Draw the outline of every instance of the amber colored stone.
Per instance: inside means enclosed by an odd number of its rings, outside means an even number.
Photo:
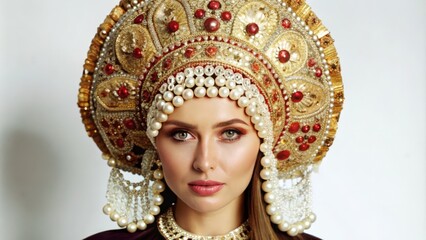
[[[284,150],[280,152],[276,155],[276,156],[278,160],[285,160],[289,158],[291,154],[289,150]]]
[[[217,52],[217,48],[213,46],[210,46],[205,49],[206,55],[210,57],[214,57],[215,56]]]
[[[142,50],[139,48],[135,48],[133,52],[133,56],[138,59],[142,58],[143,54],[142,55]]]
[[[286,18],[282,20],[281,25],[286,29],[292,28],[291,27],[291,21],[288,19]]]
[[[190,58],[194,56],[196,52],[195,48],[191,47],[188,47],[185,51],[184,55],[186,58]]]
[[[308,139],[308,143],[313,143],[318,139],[314,136],[310,136]]]
[[[302,132],[306,133],[310,131],[310,126],[308,125],[306,125],[302,127],[301,130]]]
[[[232,15],[231,12],[227,11],[225,11],[221,13],[221,19],[224,21],[230,21],[232,19]]]
[[[111,64],[106,64],[105,68],[104,69],[105,73],[108,75],[109,75],[113,74],[115,70],[113,65]]]
[[[118,96],[122,99],[124,99],[128,97],[129,96],[129,92],[126,86],[121,86],[117,91]]]
[[[197,9],[194,14],[194,17],[200,19],[204,18],[205,14],[205,10],[203,9]]]
[[[313,131],[315,132],[319,132],[321,129],[321,125],[319,124],[315,124],[313,127]]]
[[[298,143],[303,143],[304,141],[304,137],[300,136],[298,137],[294,140]]]
[[[208,8],[212,10],[216,10],[220,8],[221,7],[221,3],[218,1],[213,1],[215,0],[211,1],[208,3]]]
[[[318,68],[315,69],[315,76],[317,77],[321,77],[323,72],[322,73],[322,69],[318,67]]]
[[[130,118],[128,118],[124,120],[123,123],[124,125],[127,129],[132,130],[136,129],[136,124],[134,120]]]
[[[255,23],[251,23],[246,26],[246,31],[248,34],[248,35],[252,36],[256,35],[259,31],[259,26]]]
[[[289,127],[288,131],[293,134],[299,131],[300,125],[300,123],[299,122],[295,122],[293,123],[289,126]]]
[[[144,15],[143,14],[138,16],[134,19],[134,23],[137,24],[141,24],[142,23],[144,19]]]
[[[305,151],[309,149],[310,145],[306,143],[304,143],[300,145],[299,148],[300,151]]]
[[[291,97],[291,100],[296,103],[302,101],[302,100],[304,96],[302,92],[300,91],[296,91],[298,92],[294,92]]]
[[[278,58],[281,63],[287,63],[290,59],[290,54],[287,50],[283,49],[284,50],[280,50],[278,54]]]
[[[220,27],[220,23],[217,19],[212,17],[213,18],[209,18],[205,20],[204,25],[206,31],[209,32],[213,32],[217,31]]]
[[[173,20],[174,21],[170,21],[167,25],[167,28],[170,33],[173,33],[179,30],[179,24],[178,22]]]

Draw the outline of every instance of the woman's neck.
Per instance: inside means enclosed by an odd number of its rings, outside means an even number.
[[[182,229],[195,234],[213,236],[226,234],[241,225],[245,221],[244,216],[244,198],[241,196],[221,208],[210,211],[197,211],[178,199],[174,211],[175,218],[177,223]]]

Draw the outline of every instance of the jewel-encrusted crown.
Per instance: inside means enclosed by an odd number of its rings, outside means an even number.
[[[303,0],[261,0],[254,1],[232,0],[203,0],[199,1],[179,0],[169,0],[133,1],[123,0],[112,11],[100,26],[93,40],[84,65],[84,72],[81,80],[78,101],[83,121],[87,131],[108,159],[114,159],[113,165],[126,171],[144,175],[150,169],[142,161],[144,151],[154,148],[146,134],[147,128],[147,115],[155,96],[170,76],[198,66],[221,66],[251,80],[265,99],[270,111],[274,138],[273,151],[280,171],[287,171],[320,161],[325,155],[333,141],[343,101],[343,91],[339,60],[331,36],[322,23]]]

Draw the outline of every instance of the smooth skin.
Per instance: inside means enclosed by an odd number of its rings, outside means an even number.
[[[165,180],[167,184],[177,197],[174,213],[178,225],[187,231],[201,235],[220,235],[225,234],[239,226],[244,222],[244,192],[250,182],[259,150],[260,141],[249,117],[244,113],[244,109],[237,106],[236,102],[226,98],[194,98],[186,102],[172,113],[162,127],[156,139],[156,145],[159,156],[162,163]],[[208,181],[214,181],[212,186],[198,186],[196,185]]]

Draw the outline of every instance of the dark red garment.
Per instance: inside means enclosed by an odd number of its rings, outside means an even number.
[[[165,240],[165,239],[159,232],[156,226],[157,225],[151,225],[149,228],[143,231],[138,231],[134,233],[130,233],[125,229],[115,230],[111,230],[99,233],[96,234],[84,239],[85,240]],[[303,238],[301,239],[306,240],[322,240],[319,238],[315,237],[308,234],[302,234]]]

